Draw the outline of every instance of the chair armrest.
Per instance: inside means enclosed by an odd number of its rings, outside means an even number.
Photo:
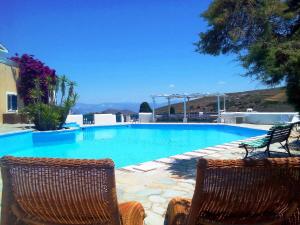
[[[168,225],[180,225],[185,224],[187,217],[188,217],[191,205],[191,199],[176,197],[178,198],[174,198],[169,202],[165,218],[165,224]]]
[[[297,208],[295,212],[289,217],[280,224],[282,225],[296,225],[300,224],[300,208]]]
[[[131,201],[132,202],[127,202],[119,204],[119,208],[121,219],[122,225],[143,225],[144,223],[144,219],[146,216],[145,211],[143,207],[139,202]]]

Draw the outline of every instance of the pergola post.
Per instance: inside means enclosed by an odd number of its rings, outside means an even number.
[[[220,123],[221,121],[220,106],[220,95],[217,95],[217,103],[218,115],[217,122]]]
[[[187,123],[187,114],[186,110],[187,112],[186,101],[186,97],[182,98],[184,99],[184,103],[183,101],[184,105],[183,103],[184,115],[183,122],[186,123]]]
[[[152,115],[152,121],[155,122],[156,121],[155,114],[155,97],[152,97],[153,103],[153,108],[152,112],[153,110]]]
[[[189,108],[190,97],[187,97],[187,108],[188,114],[188,118],[190,118],[190,106]]]
[[[183,122],[187,123],[190,115],[190,108],[188,108],[189,111],[188,112],[189,114],[187,115],[187,108],[189,105],[190,98],[191,99],[198,98],[202,98],[208,96],[217,96],[217,111],[218,109],[217,116],[217,121],[220,122],[221,122],[221,111],[220,96],[222,97],[223,95],[224,99],[224,112],[226,109],[226,97],[224,94],[216,93],[212,94],[208,93],[202,94],[198,93],[188,94],[183,93],[185,94],[163,94],[153,95],[151,96],[153,101],[153,114],[152,112],[153,117],[153,121],[154,123],[156,119],[155,110],[155,98],[164,98],[168,100],[168,113],[169,119],[171,116],[171,100],[172,98],[183,99]]]
[[[168,99],[168,118],[170,118],[171,113],[170,109],[171,111],[170,102],[170,97],[166,98]]]

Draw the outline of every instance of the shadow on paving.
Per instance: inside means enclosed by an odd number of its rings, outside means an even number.
[[[176,159],[167,169],[171,174],[178,177],[178,178],[187,179],[196,179],[196,170],[197,166],[198,158],[192,158],[190,159]],[[293,157],[299,157],[300,155],[300,142],[298,141],[299,142],[294,141],[289,144],[291,152]],[[276,152],[276,149],[276,148],[270,148],[271,152],[271,158],[278,158],[289,157],[289,156],[282,147],[278,148],[277,149],[280,149],[280,152]],[[251,158],[257,158],[255,159],[262,158],[267,158],[267,154],[263,151],[260,152],[254,153]]]
[[[300,140],[296,140],[290,143],[289,144],[290,150],[295,151],[299,154],[300,152]]]
[[[197,158],[194,158],[190,159],[177,159],[166,169],[171,172],[171,174],[180,177],[178,178],[189,179],[195,179],[196,173],[196,169],[198,160]]]

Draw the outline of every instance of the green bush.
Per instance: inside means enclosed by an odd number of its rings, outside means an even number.
[[[55,130],[62,129],[68,115],[71,109],[75,104],[78,98],[78,94],[74,93],[74,89],[75,83],[67,80],[65,76],[61,78],[57,79],[57,83],[52,87],[48,89],[52,90],[56,90],[49,93],[50,98],[49,103],[44,103],[42,100],[42,93],[43,93],[40,89],[40,81],[35,79],[35,88],[30,91],[31,97],[34,101],[30,104],[23,108],[22,112],[26,114],[34,125],[36,129],[40,131]],[[61,96],[60,103],[58,103],[58,96],[60,86],[61,88]],[[67,96],[65,96],[66,91],[65,89],[67,85],[69,88]]]
[[[34,104],[28,105],[25,109],[33,123],[35,124],[35,128],[38,130],[42,131],[49,130],[55,130],[59,128],[60,120],[60,114],[56,107],[52,105],[50,105],[43,103],[37,103],[39,104]]]
[[[152,111],[152,110],[148,102],[142,102],[140,106],[140,108],[139,112],[142,113],[151,113]]]

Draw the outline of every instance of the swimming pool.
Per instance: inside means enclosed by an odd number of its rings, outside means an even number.
[[[265,134],[267,131],[226,125],[202,125],[166,124],[149,124],[145,125],[141,124],[133,124],[131,125],[92,127],[88,127],[75,130],[54,132],[29,132],[10,135],[4,135],[0,136],[0,156],[7,155],[30,157],[74,158],[87,159],[111,158],[115,163],[117,168],[171,156],[194,150],[260,135]]]

